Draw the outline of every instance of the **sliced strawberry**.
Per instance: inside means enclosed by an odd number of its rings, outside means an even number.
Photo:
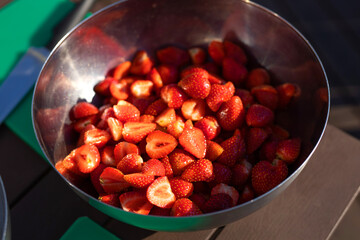
[[[114,146],[107,145],[109,146],[105,146],[101,151],[101,162],[106,165],[116,167],[117,164],[116,163],[114,155]]]
[[[219,144],[215,142],[208,140],[207,141],[207,147],[206,154],[205,158],[208,159],[213,162],[214,161],[224,152],[224,148]]]
[[[87,144],[85,144],[75,150],[75,160],[79,169],[82,173],[89,173],[91,172],[99,166],[100,162],[100,154],[97,147],[93,145]]]
[[[138,146],[132,143],[125,142],[121,142],[117,144],[114,149],[114,155],[116,166],[120,160],[128,154],[134,153],[139,155],[140,153]]]
[[[156,127],[156,123],[133,122],[126,122],[124,125],[122,133],[124,140],[131,143],[137,143],[141,141],[143,139],[150,133],[154,131]]]
[[[78,167],[75,159],[76,157],[76,150],[72,150],[63,160],[62,163],[65,168],[74,173],[80,176],[86,176],[85,174],[80,171]]]
[[[110,84],[109,89],[112,97],[116,98],[118,100],[127,100],[130,94],[130,84],[125,80],[120,80],[118,81],[114,81]]]
[[[152,68],[153,64],[153,63],[149,56],[145,51],[141,50],[137,52],[132,62],[130,69],[130,73],[134,74],[135,75],[145,75],[149,73]]]
[[[156,159],[149,159],[149,160],[145,162],[142,169],[142,173],[144,174],[156,176],[165,176],[166,173],[165,168],[163,164],[160,160]]]
[[[219,183],[230,184],[232,177],[232,171],[229,167],[217,162],[213,162],[213,166],[214,178],[211,182],[212,187],[213,186],[219,184]]]
[[[111,105],[102,105],[104,106],[99,109],[100,111],[100,120],[97,124],[96,127],[101,129],[105,130],[109,127],[108,120],[110,117],[115,118],[114,110],[113,109]]]
[[[184,91],[178,86],[175,84],[171,84],[164,86],[161,90],[161,91],[160,95],[162,100],[166,103],[167,103],[168,107],[177,109],[181,107],[184,102],[185,101],[189,98],[188,97]]]
[[[173,136],[178,139],[183,131],[185,124],[183,118],[177,115],[176,116],[175,121],[171,123],[167,126],[167,132]]]
[[[189,182],[193,182],[204,181],[208,182],[212,180],[214,176],[212,162],[206,159],[200,159],[192,163],[185,169],[181,175],[181,178]]]
[[[243,105],[242,100],[237,96],[232,96],[231,99],[223,103],[216,114],[218,122],[223,129],[228,131],[232,131],[236,129],[241,127],[244,121],[245,115],[245,109]]]
[[[278,125],[272,125],[271,127],[270,125],[271,131],[271,139],[274,140],[284,140],[289,138],[290,136],[290,135],[289,131]]]
[[[223,147],[224,151],[217,160],[218,162],[223,164],[227,166],[232,166],[245,155],[245,150],[246,152],[244,140],[239,130],[236,130],[233,136],[227,139],[221,143],[222,148]]]
[[[251,154],[261,147],[261,146],[267,138],[268,137],[268,133],[262,128],[258,128],[254,127],[249,129],[246,135],[245,144],[246,142],[247,153],[250,154]]]
[[[86,117],[88,117],[92,115],[96,115],[99,111],[97,107],[90,103],[86,102],[79,102],[71,109],[70,113],[71,119],[80,119]]]
[[[170,210],[172,209],[168,208],[162,208],[155,206],[154,205],[149,214],[149,215],[162,216],[170,216]]]
[[[116,66],[114,70],[113,76],[114,78],[119,80],[125,76],[128,75],[129,71],[130,71],[131,63],[130,61],[125,61]]]
[[[255,68],[250,71],[245,82],[246,87],[250,90],[253,88],[257,86],[268,84],[270,84],[270,78],[269,74],[266,69],[262,68]]]
[[[274,119],[274,114],[272,110],[262,105],[258,104],[253,104],[248,110],[245,117],[246,122],[248,126],[257,127],[264,127],[273,123]]]
[[[241,204],[249,201],[253,199],[254,199],[255,195],[254,191],[251,186],[251,184],[247,184],[243,189],[241,193],[240,194],[238,203]]]
[[[176,201],[172,207],[171,210],[170,215],[173,216],[178,217],[187,216],[191,216],[198,215],[202,214],[202,212],[197,205],[187,198],[183,198],[176,200]]]
[[[155,96],[152,95],[148,97],[144,98],[138,98],[131,95],[127,100],[127,101],[135,106],[140,112],[140,114],[144,114],[147,108],[156,100]]]
[[[156,93],[159,93],[161,88],[164,86],[163,80],[162,80],[161,76],[156,68],[152,68],[148,75],[147,76],[147,80],[148,78],[151,82],[152,81],[154,89]]]
[[[276,153],[278,145],[279,142],[276,140],[269,140],[271,141],[266,141],[261,147],[259,154],[259,158],[262,160],[265,160],[271,162],[276,158]]]
[[[201,68],[199,68],[194,71],[194,69],[193,68],[194,73],[190,74],[187,75],[180,80],[178,84],[190,97],[197,99],[202,99],[206,98],[209,94],[210,93],[211,85],[208,79],[208,72]]]
[[[122,137],[123,126],[122,121],[121,123],[118,119],[111,117],[110,116],[107,120],[107,123],[113,140],[115,141],[119,141]]]
[[[172,191],[177,199],[182,198],[186,198],[190,196],[193,192],[194,187],[193,184],[178,177],[170,179],[169,180]]]
[[[184,50],[177,47],[172,46],[168,46],[170,47],[163,48],[157,51],[156,50],[156,55],[159,61],[163,64],[168,64],[176,66],[182,66],[190,62],[190,57],[187,51]]]
[[[176,66],[172,65],[164,64],[162,64],[157,67],[157,70],[162,80],[164,86],[172,83],[176,83],[178,80],[178,70]]]
[[[138,213],[136,214],[148,215],[150,212],[153,206],[148,200],[145,193],[144,193],[140,191],[129,191],[131,192],[126,192],[120,195],[119,199],[120,201],[121,206],[124,211]]]
[[[293,163],[298,157],[300,153],[301,143],[301,139],[299,138],[290,138],[292,139],[288,139],[280,141],[277,147],[276,154],[277,157],[285,162],[289,164]]]
[[[117,169],[118,169],[124,173],[124,174],[137,173],[141,172],[143,161],[142,157],[138,154],[134,153],[130,153],[125,156],[119,161],[117,165]]]
[[[150,104],[149,107],[145,110],[145,114],[150,115],[156,116],[160,114],[162,112],[168,107],[167,103],[162,100],[163,99],[159,99]]]
[[[204,100],[200,99],[189,99],[184,102],[181,108],[182,115],[183,115],[185,119],[189,119],[193,121],[197,121],[203,118],[205,114],[206,108],[206,104]]]
[[[210,93],[206,99],[206,101],[210,109],[214,112],[218,111],[222,103],[228,101],[234,95],[235,89],[235,88],[232,82],[227,82],[227,83],[223,85],[217,84],[213,84],[211,87]]]
[[[188,198],[202,210],[204,205],[207,200],[207,198],[203,195],[205,194],[198,193],[194,193]]]
[[[98,200],[109,205],[116,207],[120,207],[119,194],[109,194],[105,195],[100,195],[98,198]]]
[[[81,132],[85,129],[87,125],[95,125],[98,121],[98,116],[96,115],[92,115],[90,116],[75,120],[76,121],[72,122],[72,126],[74,130],[80,133]]]
[[[173,151],[168,155],[172,170],[174,175],[176,176],[181,175],[181,173],[185,170],[187,166],[195,161],[195,158],[189,153],[184,150],[180,149],[176,149]]]
[[[238,188],[238,189],[242,189],[248,180],[251,173],[252,166],[247,160],[243,160],[239,163],[234,165],[231,170],[232,170],[232,177],[231,181],[232,185]]]
[[[155,130],[147,136],[146,141],[146,152],[149,156],[151,158],[162,158],[166,156],[173,151],[176,147],[178,143],[176,139],[171,135],[158,130]]]
[[[222,66],[222,73],[225,80],[230,81],[236,86],[239,86],[245,82],[246,77],[248,73],[246,67],[242,64],[234,60],[233,58],[226,57],[223,59]]]
[[[148,188],[147,191],[146,196],[150,203],[159,207],[164,208],[171,208],[174,203],[176,200],[176,198],[174,194],[171,189],[170,183],[167,177],[165,175],[164,177],[160,177],[155,180]]]
[[[205,117],[195,123],[195,127],[200,129],[203,133],[207,140],[211,140],[218,136],[220,133],[221,129],[219,124],[216,118],[211,116],[205,116]]]
[[[163,165],[165,169],[165,176],[170,177],[174,176],[173,175],[173,172],[172,167],[170,163],[169,157],[168,156],[164,156],[166,157],[162,158],[159,160]]]
[[[276,89],[273,86],[269,85],[259,85],[261,86],[257,86],[251,89],[251,93],[257,100],[260,104],[265,106],[273,110],[274,110],[277,108],[278,102],[278,93]]]
[[[123,123],[128,122],[128,121],[135,122],[139,121],[140,117],[140,111],[132,104],[126,101],[122,100],[120,100],[117,105],[114,105],[113,107],[116,118]]]
[[[234,95],[239,96],[242,101],[244,108],[247,109],[253,104],[254,104],[254,98],[251,94],[250,91],[243,89],[236,89]]]
[[[105,168],[109,167],[108,166],[102,163],[100,163],[99,166],[90,173],[90,179],[92,184],[99,195],[103,195],[106,194],[100,182],[100,176]]]
[[[151,96],[154,84],[153,83],[151,80],[137,80],[133,82],[130,87],[130,91],[132,95],[133,96],[137,98],[146,98],[150,96]]]
[[[200,129],[197,128],[192,126],[192,124],[191,120],[188,120],[185,124],[185,126],[183,132],[180,136],[179,138],[179,142],[184,149],[188,152],[195,156],[197,158],[204,158],[206,153],[206,139],[203,133]]]
[[[220,66],[225,56],[225,50],[222,42],[214,40],[215,41],[210,42],[209,46],[208,47],[208,52],[210,56],[214,61],[216,63]]]
[[[208,70],[209,76],[209,80],[211,83],[210,79],[211,75],[218,75],[220,74],[220,69],[219,65],[215,64],[217,63],[211,62],[207,62],[201,65],[201,67],[205,69],[207,72]]]
[[[224,80],[220,77],[214,74],[214,73],[210,73],[207,75],[209,75],[208,79],[211,85],[212,84],[221,84],[225,83],[225,80]]]
[[[247,57],[243,49],[239,46],[227,40],[226,39],[223,43],[225,53],[226,57],[227,57],[231,58],[240,63],[243,64],[247,63]]]
[[[280,109],[286,109],[293,97],[299,95],[300,89],[297,85],[290,83],[285,83],[276,87],[277,93],[278,91],[279,100],[278,105]]]
[[[100,179],[100,183],[105,192],[109,194],[122,192],[123,191],[130,187],[130,186],[124,179],[124,174],[119,170],[115,168],[111,167],[106,167],[102,172],[99,178]]]
[[[132,187],[137,188],[143,188],[147,187],[153,182],[155,178],[154,175],[149,175],[141,173],[131,173],[133,174],[128,174],[124,175],[124,180],[132,186]]]
[[[84,179],[84,178],[79,175],[76,174],[68,169],[64,167],[62,159],[55,164],[55,166],[56,170],[65,178],[70,182],[73,184],[78,186],[79,185],[83,183]]]
[[[229,208],[233,206],[233,200],[228,194],[222,193],[218,193],[220,194],[211,195],[209,199],[205,202],[202,208],[202,210],[206,213],[208,213],[223,210]]]
[[[146,115],[141,115],[140,118],[140,122],[149,123],[154,123],[155,121],[155,116],[151,115],[148,115],[144,114]]]
[[[106,145],[106,144],[111,138],[110,132],[96,128],[95,129],[91,129],[85,132],[84,135],[84,143],[87,144],[95,145],[96,147],[101,148]]]
[[[112,82],[117,82],[117,80],[111,77],[106,77],[105,79],[97,83],[94,87],[94,89],[95,93],[96,93],[103,96],[110,96],[111,94],[110,90],[110,86]]]
[[[237,204],[239,197],[239,192],[233,187],[223,183],[220,183],[218,184],[212,188],[211,193],[211,195],[214,195],[223,193],[229,195],[232,199],[232,206],[234,206]]]
[[[188,48],[188,52],[190,56],[191,60],[193,64],[203,64],[206,60],[206,51],[202,48],[198,47],[194,47],[189,49]]]
[[[166,127],[170,124],[174,122],[176,119],[176,113],[174,109],[175,108],[166,108],[161,114],[156,117],[155,122],[162,127]]]

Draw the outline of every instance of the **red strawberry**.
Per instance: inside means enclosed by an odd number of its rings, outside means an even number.
[[[178,178],[175,178],[169,179],[172,191],[177,199],[182,198],[186,198],[190,196],[193,192],[194,187],[192,183],[189,182],[177,177]]]
[[[131,63],[130,61],[126,61],[122,63],[118,64],[114,70],[113,77],[118,80],[119,80],[125,76],[128,75],[129,71],[130,71]]]
[[[188,52],[190,56],[191,60],[193,64],[203,64],[206,60],[206,51],[202,48],[198,47],[194,47],[189,49],[188,48]]]
[[[218,184],[212,188],[211,193],[211,195],[214,195],[223,193],[229,195],[232,199],[232,206],[234,206],[237,204],[239,197],[239,192],[233,187],[223,183],[220,183]]]
[[[205,181],[208,182],[212,180],[214,176],[212,162],[206,159],[200,159],[192,163],[185,169],[181,175],[181,178],[189,182]]]
[[[207,141],[207,147],[206,154],[205,158],[208,159],[213,162],[214,161],[224,152],[224,148],[219,144],[215,142],[208,140]]]
[[[143,160],[141,156],[135,153],[130,153],[125,156],[118,162],[117,167],[117,168],[125,174],[136,173],[141,172]]]
[[[86,176],[86,174],[82,173],[79,169],[75,159],[76,157],[76,150],[72,150],[62,161],[63,166],[70,171],[80,176]]]
[[[250,184],[246,185],[240,194],[239,200],[238,203],[241,204],[249,201],[253,199],[255,196],[254,190],[252,188]]]
[[[274,140],[284,140],[289,138],[290,136],[290,135],[289,131],[288,131],[282,127],[278,125],[272,125],[271,127],[270,125],[271,131],[271,139]]]
[[[105,168],[107,168],[107,165],[100,163],[99,166],[90,173],[90,179],[92,184],[99,195],[101,195],[105,194],[105,192],[100,182],[100,176]]]
[[[233,59],[238,62],[242,64],[245,64],[247,61],[247,57],[245,53],[241,47],[227,40],[226,39],[223,43],[225,53],[226,57],[232,58]]]
[[[97,114],[99,111],[97,107],[90,103],[86,102],[79,102],[71,109],[70,114],[70,119],[78,119],[91,116]]]
[[[245,82],[246,87],[250,90],[253,88],[261,85],[270,84],[270,78],[269,74],[266,69],[262,68],[255,68],[250,71]]]
[[[97,147],[93,145],[87,144],[85,144],[75,150],[75,160],[77,165],[79,169],[82,173],[89,173],[91,172],[99,166],[100,162],[100,154]]]
[[[106,195],[100,195],[98,198],[98,200],[109,205],[116,207],[120,207],[119,194],[110,194]]]
[[[227,194],[223,193],[218,193],[220,194],[211,195],[209,199],[205,202],[202,208],[202,210],[206,213],[208,213],[223,210],[229,208],[233,206],[233,201],[231,197]]]
[[[217,160],[218,162],[223,164],[227,166],[232,166],[238,161],[245,155],[245,145],[244,140],[239,130],[236,130],[233,136],[227,139],[221,143],[222,148],[223,147],[224,151]]]
[[[259,85],[261,86],[257,86],[251,89],[251,93],[257,100],[260,104],[265,106],[273,110],[274,110],[277,108],[278,102],[278,93],[276,89],[273,86],[269,85]]]
[[[175,121],[171,123],[167,126],[167,132],[173,136],[178,139],[182,133],[185,125],[183,118],[177,115]]]
[[[113,106],[115,117],[123,123],[128,122],[128,121],[135,122],[139,121],[140,117],[140,111],[132,104],[126,101],[122,100],[121,99],[118,103],[118,104]]]
[[[155,131],[149,134],[146,139],[146,152],[149,156],[151,158],[162,158],[164,157],[173,151],[176,147],[178,143],[176,139],[171,135],[158,130],[155,130]]]
[[[153,64],[152,60],[150,58],[146,52],[141,50],[137,52],[132,62],[130,69],[130,73],[131,73],[135,75],[145,75],[149,73],[151,71]]]
[[[280,141],[277,147],[276,154],[277,157],[287,163],[290,164],[294,162],[296,160],[300,153],[301,143],[301,139],[299,138],[290,138],[292,139],[288,139]]]
[[[210,42],[209,46],[208,47],[208,52],[210,56],[214,61],[216,63],[220,66],[225,56],[225,50],[222,42],[214,40],[215,41]]]
[[[145,193],[144,193],[140,191],[129,191],[131,192],[126,192],[120,195],[119,199],[120,201],[121,206],[124,211],[132,212],[144,215],[148,215],[150,212],[153,206],[148,200]]]
[[[171,165],[172,170],[174,175],[177,176],[181,174],[189,164],[193,163],[195,160],[195,159],[192,155],[185,151],[181,149],[176,149],[170,153],[168,157],[169,157],[169,161]]]
[[[170,163],[169,157],[167,156],[165,157],[160,159],[159,161],[163,164],[165,171],[165,176],[170,177],[174,176],[173,175],[173,172],[172,167]]]
[[[211,181],[212,186],[213,186],[220,183],[229,184],[230,184],[232,176],[232,171],[229,167],[217,162],[214,162],[213,164],[214,180]]]
[[[225,80],[230,81],[236,86],[238,86],[244,82],[247,75],[247,71],[246,67],[242,64],[234,60],[233,58],[226,57],[223,59],[222,66],[222,73]]]
[[[186,101],[188,97],[184,91],[178,86],[175,84],[171,84],[164,86],[161,90],[160,95],[162,100],[166,103],[167,103],[168,107],[177,109],[181,107],[184,102],[185,101]]]
[[[137,143],[141,141],[143,139],[150,133],[154,131],[156,127],[156,123],[133,122],[126,122],[124,125],[122,134],[125,141],[132,143]]]
[[[157,51],[156,54],[157,57],[160,62],[164,64],[168,64],[176,66],[182,66],[190,62],[190,57],[187,51],[184,50],[177,47],[172,46],[168,46],[170,47],[163,48]]]
[[[160,177],[155,180],[148,188],[146,194],[147,198],[152,204],[162,208],[171,208],[174,203],[176,200],[176,198],[173,192],[172,192],[170,184],[168,179],[165,175],[164,177]]]
[[[255,191],[257,195],[261,195],[267,192],[275,187],[283,181],[287,177],[288,173],[288,169],[286,164],[282,160],[276,159],[271,163],[267,161],[261,161],[256,164],[252,169],[251,178],[252,186]]]
[[[210,83],[208,79],[208,75],[207,71],[201,68],[198,68],[194,73],[190,74],[187,75],[180,80],[178,84],[190,97],[197,99],[203,99],[207,97],[209,95],[211,87]]]
[[[149,214],[149,215],[162,216],[170,216],[170,213],[171,209],[169,208],[162,208],[155,206],[154,205]]]
[[[72,122],[73,129],[78,132],[82,132],[84,128],[88,125],[95,125],[98,121],[98,116],[96,115],[92,115],[90,116],[75,120],[76,121]]]
[[[228,82],[224,85],[216,84],[212,84],[210,92],[206,99],[206,101],[210,109],[214,112],[218,111],[222,103],[228,101],[234,95],[235,89],[235,88],[232,82]]]
[[[197,128],[192,126],[192,124],[191,120],[188,120],[185,124],[184,130],[183,131],[179,138],[179,142],[184,149],[188,152],[195,156],[197,158],[204,158],[206,153],[206,139],[203,133],[200,129]]]
[[[298,96],[300,92],[300,88],[296,85],[291,83],[285,83],[276,87],[277,93],[278,91],[279,100],[278,105],[280,109],[285,109],[289,104],[293,97],[294,97]]]
[[[144,114],[146,115],[141,115],[140,118],[140,122],[149,123],[154,123],[155,121],[155,116],[151,115],[148,115]]]
[[[220,108],[216,115],[220,125],[224,130],[231,131],[235,130],[236,128],[240,128],[243,122],[244,122],[245,114],[245,109],[243,106],[241,99],[237,96],[232,96],[231,99],[223,103]]]
[[[166,64],[162,64],[157,67],[157,69],[162,80],[164,86],[172,83],[176,83],[178,80],[178,70],[176,66]]]
[[[205,117],[196,122],[194,126],[202,131],[207,140],[211,140],[218,136],[219,135],[221,130],[218,122],[217,119],[211,116],[205,116]]]
[[[157,159],[149,159],[149,160],[145,162],[142,169],[142,173],[144,174],[156,176],[165,176],[165,168],[162,162]]]
[[[152,68],[152,69],[147,76],[147,80],[148,79],[152,82],[156,93],[159,93],[161,88],[164,86],[163,80],[162,79],[157,69],[156,68]]]
[[[248,126],[257,127],[264,127],[271,124],[274,120],[274,114],[272,110],[262,105],[258,104],[253,104],[248,110],[245,117],[246,122]]]
[[[254,102],[254,99],[250,92],[250,91],[243,89],[236,89],[235,91],[235,95],[240,97],[240,98],[242,101],[244,108],[248,109]]]
[[[220,77],[216,75],[213,73],[208,73],[209,76],[208,79],[211,85],[212,84],[221,84],[225,83],[225,80],[224,80]]]
[[[153,102],[153,103],[149,105],[145,111],[145,114],[150,115],[156,116],[160,114],[162,112],[168,107],[167,103],[166,103],[161,99],[159,99]]]
[[[250,154],[251,154],[257,150],[264,142],[268,136],[268,133],[262,128],[258,128],[254,127],[249,129],[246,135],[246,143],[247,153]]]
[[[140,151],[137,145],[131,143],[125,142],[120,142],[115,146],[114,151],[115,164],[117,165],[120,160],[128,154],[134,153],[139,155],[140,153]]]
[[[124,180],[124,174],[119,170],[115,168],[111,167],[108,167],[104,169],[99,178],[100,179],[100,183],[105,192],[109,194],[121,192],[125,190],[131,186]]]
[[[152,81],[150,80],[137,80],[133,82],[130,87],[130,91],[132,95],[133,96],[137,98],[145,98],[149,97],[152,93],[152,90],[154,85]]]
[[[75,185],[79,185],[83,183],[84,178],[79,175],[78,175],[64,167],[62,159],[55,164],[55,167],[60,174],[70,182]]]
[[[149,175],[141,173],[134,173],[130,174],[127,174],[123,177],[126,182],[130,184],[129,185],[135,188],[144,188],[148,186],[153,182],[155,178],[154,175]]]
[[[216,63],[212,62],[207,62],[201,65],[201,67],[205,69],[209,74],[213,74],[216,75],[220,74],[220,68]],[[210,75],[209,77],[209,81],[211,82],[210,79]]]
[[[276,153],[278,145],[278,141],[276,140],[271,140],[266,142],[261,146],[261,148],[259,154],[259,158],[262,160],[264,160],[272,162],[276,157]]]
[[[203,209],[203,207],[205,203],[207,200],[207,198],[203,195],[205,194],[198,193],[194,193],[188,198],[201,209]]]
[[[152,95],[148,97],[144,98],[138,98],[131,95],[127,100],[129,102],[135,106],[140,112],[140,114],[144,114],[147,109],[156,99],[156,97]]]
[[[115,141],[119,141],[122,137],[123,124],[118,119],[111,117],[110,117],[107,119],[107,123],[113,140]]]
[[[252,166],[247,160],[243,160],[239,163],[234,165],[231,170],[232,170],[232,175],[231,184],[239,189],[241,189],[246,183],[251,173]]]
[[[96,129],[96,127],[92,124],[90,123],[88,124],[81,130],[78,141],[77,140],[77,145],[78,147],[84,144],[85,133],[89,130]]]
[[[176,201],[172,207],[171,210],[170,215],[175,217],[188,216],[198,215],[202,214],[202,213],[198,206],[189,199],[187,198],[183,198],[176,200]]]
[[[114,155],[114,146],[108,145],[109,146],[105,146],[101,151],[101,162],[106,165],[116,167],[117,164],[116,163]]]
[[[110,92],[111,96],[118,100],[125,100],[129,97],[130,93],[130,88],[129,90],[130,84],[125,80],[120,80],[118,81],[112,81],[109,87]]]
[[[155,121],[159,126],[163,127],[167,127],[167,126],[175,121],[176,121],[176,113],[174,109],[175,108],[166,108],[161,114],[156,117]]]
[[[94,92],[100,95],[105,96],[109,96],[111,95],[110,90],[110,86],[112,82],[117,82],[117,80],[111,77],[106,77],[105,79],[97,83],[94,87]]]
[[[205,114],[206,108],[206,104],[204,100],[200,99],[189,99],[184,102],[181,108],[182,115],[183,115],[185,119],[189,119],[193,121],[197,121],[203,118]]]
[[[84,143],[94,145],[99,148],[103,147],[111,138],[110,132],[96,128],[95,129],[91,129],[85,132],[84,135]]]

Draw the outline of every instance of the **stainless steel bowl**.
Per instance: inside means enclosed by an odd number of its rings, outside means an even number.
[[[124,60],[131,59],[138,48],[153,53],[155,49],[172,44],[183,47],[198,46],[205,46],[214,39],[228,39],[240,43],[250,56],[250,64],[262,66],[269,70],[274,83],[290,82],[298,84],[302,90],[302,95],[291,107],[290,111],[280,115],[279,121],[294,135],[301,137],[303,141],[302,151],[298,164],[294,166],[289,177],[279,185],[265,194],[251,201],[233,208],[199,216],[176,218],[167,217],[145,216],[128,212],[106,205],[63,178],[77,194],[101,211],[118,220],[143,228],[164,231],[184,231],[206,229],[225,225],[246,216],[265,205],[286,188],[300,173],[315,150],[323,134],[329,116],[329,87],[324,69],[315,51],[304,37],[286,21],[271,11],[251,2],[235,0],[188,0],[178,1],[156,0],[133,0],[118,2],[98,12],[69,32],[56,46],[44,65],[35,88],[33,99],[33,124],[39,142],[49,162],[53,165],[68,154],[71,148],[68,113],[71,107],[81,98],[91,102],[94,96],[93,87],[104,76],[106,72]]]

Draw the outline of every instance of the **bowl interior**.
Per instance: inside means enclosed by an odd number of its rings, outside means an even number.
[[[142,49],[153,55],[156,49],[169,45],[175,45],[180,47],[205,46],[214,39],[222,40],[227,39],[237,43],[243,47],[250,58],[249,67],[264,66],[270,73],[274,84],[289,82],[298,84],[302,91],[301,97],[292,104],[289,111],[280,113],[277,121],[290,130],[291,134],[302,138],[303,147],[300,159],[285,182],[266,194],[252,201],[229,210],[194,218],[190,223],[180,227],[178,223],[183,220],[170,220],[166,218],[167,227],[161,227],[150,216],[141,216],[103,205],[83,191],[71,184],[74,190],[85,199],[90,201],[104,212],[120,220],[142,227],[157,230],[190,230],[208,228],[223,225],[246,215],[264,205],[285,188],[299,173],[320,140],[327,122],[329,107],[329,87],[324,70],[316,54],[308,42],[287,22],[272,12],[252,3],[235,0],[218,1],[214,0],[180,1],[152,0],[145,1],[134,0],[119,2],[95,14],[67,34],[54,49],[46,62],[38,79],[33,98],[33,124],[39,142],[47,158],[53,165],[59,160],[65,157],[74,146],[68,113],[72,106],[78,101],[85,100],[96,103],[93,90],[94,84],[103,79],[107,71],[125,60],[131,59],[136,51]],[[154,217],[158,220],[163,218]]]

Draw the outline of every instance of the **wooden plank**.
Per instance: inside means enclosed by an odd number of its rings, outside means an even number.
[[[227,239],[236,239],[240,236],[244,239],[317,239],[317,240],[326,239],[354,196],[360,184],[360,177],[359,173],[360,165],[360,142],[354,138],[350,136],[330,125],[326,129],[325,135],[314,154],[303,171],[285,191],[269,204],[251,215],[227,226],[219,235],[218,240]]]
[[[170,240],[168,239],[175,240],[185,240],[183,239],[190,240],[205,240],[210,239],[213,234],[215,233],[216,229],[212,229],[210,230],[206,230],[191,232],[183,232],[179,233],[173,232],[157,232],[154,234],[144,239],[145,240]]]

